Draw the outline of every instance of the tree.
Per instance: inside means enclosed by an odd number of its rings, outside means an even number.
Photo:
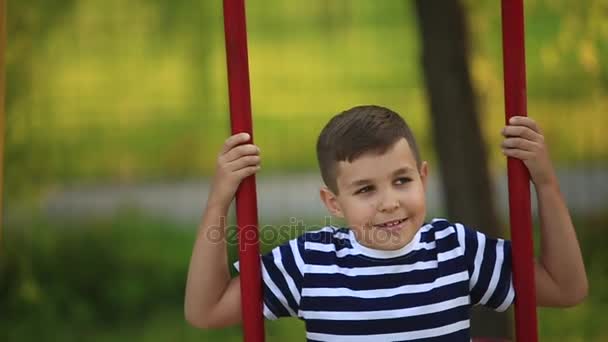
[[[427,93],[430,104],[432,128],[440,166],[441,180],[444,188],[447,212],[450,219],[465,222],[470,226],[496,237],[502,235],[492,194],[485,146],[481,132],[476,103],[468,63],[468,35],[464,10],[461,1],[416,0],[415,4],[422,45],[422,62]],[[481,309],[475,309],[472,318],[472,336],[499,337],[509,337],[510,331],[508,316]]]

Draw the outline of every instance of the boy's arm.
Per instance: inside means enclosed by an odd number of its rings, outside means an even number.
[[[575,305],[583,301],[587,294],[588,288],[586,273],[576,235],[569,213],[559,189],[559,184],[555,183],[545,185],[535,186],[538,200],[538,207],[541,224],[541,252],[535,267],[536,291],[537,305],[542,306],[566,307]]]
[[[185,300],[185,318],[193,325],[200,328],[221,328],[241,322],[240,289],[239,277],[231,279],[228,264],[227,251],[225,235],[225,223],[229,206],[242,179],[254,174],[259,170],[259,149],[252,144],[240,145],[249,140],[249,136],[245,134],[237,134],[227,140],[222,151],[218,157],[218,163],[215,177],[212,184],[203,218],[199,228],[190,263],[186,287]]]
[[[224,237],[226,210],[215,207],[207,207],[202,221],[194,247],[190,263],[186,287],[185,308],[185,317],[192,325],[201,328],[221,327],[239,323],[241,316],[239,276],[231,280],[228,264],[226,243]]]
[[[575,305],[581,302],[587,296],[588,284],[584,264],[574,228],[569,213],[559,189],[559,184],[546,147],[543,136],[534,121],[527,117],[512,117],[509,122],[509,126],[504,128],[502,133],[506,137],[502,145],[504,154],[510,157],[518,158],[524,162],[529,171],[537,193],[538,207],[541,224],[541,251],[540,256],[535,264],[535,274],[537,305],[562,307]]]

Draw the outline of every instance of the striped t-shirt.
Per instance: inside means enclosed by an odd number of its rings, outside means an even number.
[[[465,341],[470,340],[469,323],[471,305],[481,304],[499,311],[505,311],[515,298],[511,280],[511,244],[503,239],[494,239],[463,226],[439,218],[421,227],[410,243],[396,251],[381,251],[368,248],[358,243],[353,232],[346,228],[326,227],[316,231],[308,232],[276,248],[262,257],[262,271],[264,290],[264,316],[269,319],[291,316],[305,320],[307,340],[312,341]]]

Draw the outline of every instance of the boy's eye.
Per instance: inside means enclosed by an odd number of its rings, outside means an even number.
[[[356,191],[355,194],[359,194],[366,193],[374,189],[373,188],[372,186],[366,186]]]
[[[402,178],[398,178],[396,181],[397,184],[404,184],[409,182],[413,180],[412,179],[408,177],[400,177]]]

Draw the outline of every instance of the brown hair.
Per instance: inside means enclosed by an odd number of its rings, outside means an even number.
[[[351,108],[333,117],[322,130],[317,141],[317,156],[322,178],[328,188],[337,195],[337,164],[341,161],[351,162],[366,153],[370,152],[380,154],[384,153],[400,139],[405,138],[414,155],[418,169],[421,162],[418,148],[413,135],[408,125],[398,114],[387,108],[373,105],[364,105]]]

